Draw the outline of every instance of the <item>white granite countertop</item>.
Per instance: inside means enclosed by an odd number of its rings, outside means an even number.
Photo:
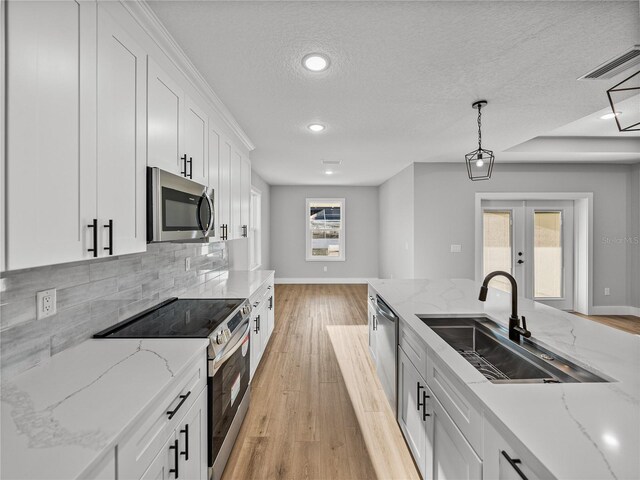
[[[486,303],[477,301],[480,284],[470,280],[374,280],[369,284],[425,341],[431,350],[452,369],[486,411],[498,418],[509,431],[558,479],[640,479],[640,336],[626,333],[526,299],[519,298],[519,314],[526,316],[528,329],[532,332],[532,339],[578,364],[612,379],[611,383],[521,384],[492,384],[419,319],[416,314],[437,315],[483,314],[506,326],[510,311],[510,294],[491,289]]]
[[[64,351],[44,363],[2,384],[0,393],[1,405],[1,424],[0,477],[4,479],[74,479],[93,468],[107,450],[116,445],[123,430],[145,412],[149,404],[167,388],[173,380],[200,355],[206,355],[207,339],[93,339]]]
[[[271,270],[255,270],[253,271],[230,271],[205,283],[191,289],[184,293],[180,298],[248,298],[267,281],[274,276],[275,271]]]

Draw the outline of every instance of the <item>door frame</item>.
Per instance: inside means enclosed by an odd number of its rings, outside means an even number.
[[[529,201],[541,200],[545,201],[562,200],[574,200],[574,311],[589,315],[593,310],[593,192],[476,192],[475,197],[475,278],[476,282],[482,282],[482,200]]]

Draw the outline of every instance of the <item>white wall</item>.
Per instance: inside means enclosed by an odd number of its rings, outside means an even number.
[[[629,178],[632,173],[632,167],[628,165],[540,164],[535,165],[515,164],[497,164],[491,181],[471,182],[467,177],[464,164],[415,164],[415,277],[433,277],[474,278],[474,200],[476,192],[594,192],[593,304],[597,306],[619,306],[630,305],[627,272],[628,245],[617,240],[627,237],[628,198]],[[450,244],[462,244],[462,253],[450,253]],[[604,296],[604,287],[611,288],[611,296]]]
[[[265,182],[256,172],[252,170],[251,184],[261,192],[261,222],[262,234],[261,245],[262,269],[266,270],[270,268],[270,230],[271,226],[270,211],[270,185]]]
[[[347,187],[301,186],[271,186],[271,268],[276,270],[276,278],[314,278],[320,281],[324,278],[378,278],[378,188],[353,186]],[[342,262],[307,262],[305,258],[306,198],[326,198],[345,198],[346,238],[346,261]],[[326,265],[328,272],[322,271]]]
[[[628,194],[629,196],[629,204],[628,229],[629,235],[627,247],[628,261],[628,296],[630,305],[640,308],[640,164],[633,165],[629,180]]]
[[[379,274],[381,278],[414,278],[414,165],[412,164],[379,186],[379,217],[380,221],[379,230]]]

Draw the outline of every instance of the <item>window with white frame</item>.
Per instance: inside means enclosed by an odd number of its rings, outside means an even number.
[[[345,198],[306,198],[306,261],[345,261]]]

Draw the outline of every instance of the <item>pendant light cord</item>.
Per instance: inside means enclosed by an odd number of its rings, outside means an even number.
[[[477,121],[478,125],[478,149],[482,151],[481,142],[482,138],[481,133],[481,108],[482,108],[480,104],[478,104],[478,117]]]

